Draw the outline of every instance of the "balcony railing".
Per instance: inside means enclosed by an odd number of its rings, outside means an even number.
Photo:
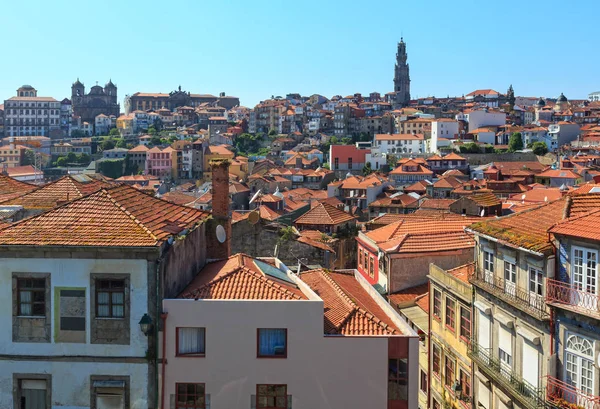
[[[546,390],[546,397],[547,401],[556,406],[567,409],[600,409],[600,397],[587,394],[579,389],[562,381],[552,377],[547,377]]]
[[[507,282],[504,278],[496,276],[495,273],[480,271],[476,268],[474,272],[469,275],[469,281],[476,286],[484,289],[494,295],[498,298],[520,309],[529,314],[541,319],[549,319],[550,317],[544,298],[537,294],[531,292],[526,289],[522,289],[510,282]]]
[[[470,343],[468,353],[469,357],[474,360],[483,371],[496,382],[512,393],[514,398],[526,407],[543,407],[545,403],[543,389],[536,387],[525,381],[522,377],[511,370],[511,368],[504,364],[496,357],[492,355],[490,349],[485,349],[475,343]]]
[[[558,304],[562,307],[588,315],[590,315],[595,318],[600,318],[600,296],[596,294],[575,288],[574,285],[551,279],[547,279],[547,284],[546,299],[549,304]]]

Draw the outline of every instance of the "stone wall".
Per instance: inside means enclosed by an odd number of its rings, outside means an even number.
[[[530,151],[529,153],[523,152],[516,152],[514,153],[506,153],[498,154],[494,153],[484,154],[474,154],[460,153],[459,155],[466,158],[471,167],[486,164],[492,162],[507,162],[530,161],[538,161],[538,157]]]
[[[278,253],[278,258],[283,262],[290,267],[297,265],[299,259],[305,259],[302,263],[309,264],[318,264],[324,266],[329,266],[329,261],[326,256],[325,251],[294,240],[280,242],[280,238],[279,231],[282,225],[274,224],[268,224],[262,220],[258,223],[253,225],[246,220],[242,220],[232,225],[232,238],[231,242],[232,254],[243,253],[253,257],[271,257],[275,256],[275,246],[279,244]],[[335,258],[334,254],[328,258]]]

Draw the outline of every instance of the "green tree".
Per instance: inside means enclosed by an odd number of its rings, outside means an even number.
[[[156,135],[158,133],[156,127],[154,125],[150,125],[148,128],[148,134],[151,135]]]
[[[372,173],[373,171],[372,167],[370,162],[367,162],[364,166],[362,170],[363,175],[366,176]]]
[[[394,169],[396,168],[396,164],[398,160],[398,158],[394,155],[390,155],[388,154],[386,158],[386,162],[387,164],[390,169]]]
[[[117,128],[111,128],[109,132],[109,136],[114,137],[120,137],[120,134]]]
[[[325,169],[330,170],[330,166],[329,163],[325,163],[321,165],[321,168]]]
[[[109,137],[101,142],[100,147],[102,151],[110,150],[115,148],[115,141]]]
[[[522,150],[524,145],[523,143],[522,136],[520,132],[515,132],[510,136],[509,143],[509,150],[510,152],[514,152],[520,150]]]
[[[58,158],[56,162],[56,165],[60,167],[63,167],[67,165],[67,161],[66,157],[62,156]]]
[[[91,156],[85,153],[82,153],[76,156],[76,162],[80,164],[85,165],[89,164],[91,161]]]
[[[71,131],[71,137],[74,138],[81,138],[86,136],[84,131],[80,130],[75,130]]]
[[[77,161],[77,155],[73,152],[69,152],[66,156],[66,160],[69,164],[78,162]]]
[[[539,156],[546,155],[544,154],[548,153],[548,149],[546,143],[544,142],[538,141],[540,142],[534,142],[532,146],[533,153]]]
[[[118,138],[115,146],[118,148],[126,148],[126,142],[124,138]]]
[[[154,146],[162,145],[161,144],[161,138],[157,136],[153,136],[150,141],[150,144]]]
[[[515,104],[515,96],[512,84],[509,87],[506,95],[508,104],[510,105],[511,109],[512,110]]]
[[[351,145],[353,142],[351,137],[343,137],[341,141],[342,144],[345,145]]]
[[[25,152],[24,157],[22,164],[23,165],[34,165],[35,163],[35,154],[33,150],[29,149],[28,148]]]
[[[278,134],[278,133],[275,129],[271,129],[268,133],[268,136],[277,136]]]

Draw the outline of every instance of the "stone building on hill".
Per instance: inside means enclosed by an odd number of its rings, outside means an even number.
[[[73,114],[80,117],[82,122],[94,123],[96,116],[103,114],[110,117],[111,116],[120,117],[120,105],[117,98],[117,86],[110,81],[103,87],[96,85],[92,86],[88,94],[85,94],[85,85],[78,80],[72,86],[72,91],[71,98]]]

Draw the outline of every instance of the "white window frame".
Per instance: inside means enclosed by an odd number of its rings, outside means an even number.
[[[485,281],[490,284],[494,284],[494,262],[495,256],[493,252],[485,249],[483,251],[483,261],[484,273]]]
[[[598,252],[597,250],[576,246],[572,246],[572,253],[571,266],[572,280],[573,284],[577,290],[596,295],[598,295],[598,278],[599,273],[598,262]],[[575,263],[577,250],[582,253],[581,261],[582,261],[580,273],[576,273],[576,267]],[[588,263],[590,254],[594,255],[595,263],[595,274],[590,274]],[[580,274],[581,278],[580,283],[576,283],[575,276]],[[590,286],[590,275],[593,279],[593,284]],[[590,287],[592,287],[592,291],[590,291]]]
[[[542,300],[544,296],[544,274],[543,270],[533,266],[529,266],[528,271],[528,290],[530,298],[530,305],[535,307],[539,307]],[[532,282],[535,286],[535,291],[532,291],[531,288]],[[535,276],[535,280],[532,280],[533,276],[532,275],[533,272]],[[541,290],[541,294],[537,292]]]
[[[595,347],[595,342],[594,340],[573,332],[566,332],[564,346],[565,344],[564,357],[564,379],[571,385],[585,393],[593,395],[594,391],[596,366],[594,361]],[[577,350],[569,347],[569,340],[574,337],[578,338],[582,341],[590,344],[587,348],[591,350],[591,354],[587,354],[581,350]],[[584,361],[588,361],[588,363],[591,367],[591,378],[586,378],[591,386],[583,385],[581,381],[584,377],[583,370],[583,365]],[[568,366],[569,356],[575,358],[574,367],[570,369],[572,373],[575,369],[576,382],[573,382]],[[583,402],[578,402],[576,403],[580,404]],[[581,399],[578,395],[578,400]]]
[[[513,296],[517,295],[516,294],[516,276],[517,272],[516,263],[511,262],[504,259],[504,270],[505,288],[505,292]],[[511,268],[506,268],[509,267]]]

